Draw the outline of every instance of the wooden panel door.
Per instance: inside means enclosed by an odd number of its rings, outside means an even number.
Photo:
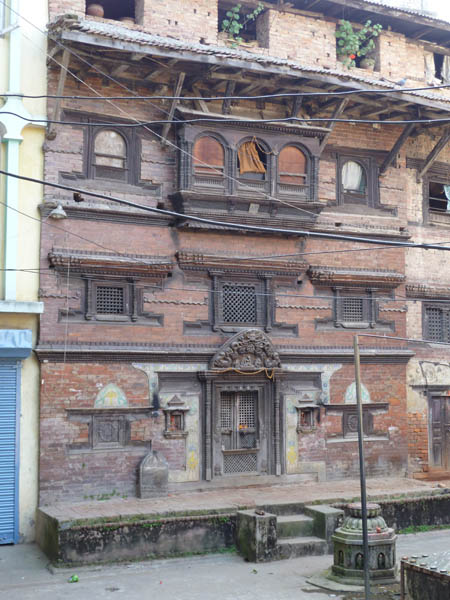
[[[430,420],[431,450],[432,455],[431,459],[433,466],[448,469],[450,468],[450,397],[442,396],[444,397],[432,397],[430,401]]]

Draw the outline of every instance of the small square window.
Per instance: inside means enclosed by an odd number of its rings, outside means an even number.
[[[96,286],[96,314],[124,314],[125,308],[124,287],[100,286]]]
[[[334,314],[335,322],[335,326],[359,328],[373,326],[377,323],[377,303],[371,292],[360,288],[355,289],[335,290]]]
[[[224,323],[234,323],[257,324],[257,299],[255,286],[251,285],[233,284],[228,283],[223,285],[221,294],[222,298],[222,319]]]
[[[450,215],[450,185],[448,185],[434,181],[429,181],[428,186],[428,207],[430,212],[449,213]]]
[[[433,341],[450,343],[450,305],[441,305],[441,306],[429,304],[430,305],[425,305],[424,314],[424,338]]]
[[[345,411],[343,414],[343,436],[352,438],[353,437],[357,437],[358,433],[358,416],[356,410],[354,411]],[[365,436],[373,434],[373,416],[370,411],[364,409],[363,414],[363,432]]]

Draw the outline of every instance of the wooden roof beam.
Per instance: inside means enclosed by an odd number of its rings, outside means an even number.
[[[234,95],[235,88],[236,84],[236,80],[231,80],[226,84],[225,96],[230,96]],[[226,97],[223,101],[222,106],[222,114],[227,115],[231,113],[231,100],[227,98]]]
[[[442,136],[431,151],[427,157],[424,161],[422,168],[417,177],[418,183],[426,173],[431,167],[438,157],[440,153],[446,146],[450,139],[450,128],[447,128],[444,132]]]
[[[174,98],[171,103],[167,120],[168,122],[164,124],[161,136],[161,145],[167,145],[167,135],[169,131],[174,115],[176,107],[179,102],[178,98]],[[179,97],[180,96],[186,73],[182,72],[178,74],[174,90],[174,97]]]
[[[415,123],[410,123],[405,126],[402,132],[396,141],[394,145],[380,167],[380,174],[383,174],[394,161],[397,155],[404,144],[411,134],[415,127]]]
[[[326,133],[320,144],[319,149],[319,156],[321,155],[335,126],[335,121],[330,121],[324,126],[330,129],[330,131]],[[349,101],[349,97],[345,97],[336,107],[332,115],[332,120],[340,117],[345,109]]]
[[[61,98],[64,92],[65,81],[66,81],[71,54],[69,50],[66,47],[63,52],[61,61],[60,62],[60,70],[56,94],[57,98],[56,97],[53,111],[52,120],[56,121],[60,120],[62,99]],[[50,123],[48,129],[46,137],[51,140],[56,137],[56,123]]]

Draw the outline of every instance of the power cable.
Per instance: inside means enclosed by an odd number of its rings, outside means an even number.
[[[280,234],[284,235],[289,234],[298,235],[309,238],[328,239],[339,241],[350,241],[384,246],[388,246],[404,248],[413,248],[450,251],[450,246],[443,246],[436,244],[381,240],[373,238],[367,238],[342,234],[337,234],[322,232],[302,230],[277,228],[226,222],[180,213],[175,211],[142,205],[134,202],[107,195],[89,191],[74,187],[50,182],[43,180],[10,173],[0,168],[0,174],[21,180],[65,190],[78,194],[82,197],[83,195],[94,197],[150,212],[183,220],[188,220],[196,222],[240,230],[259,232]]]
[[[421,124],[441,124],[450,122],[450,115],[446,118],[413,119],[403,120],[383,120],[369,119],[318,117],[285,117],[265,119],[242,118],[220,118],[208,117],[205,112],[205,117],[189,119],[140,121],[135,118],[136,123],[120,123],[120,128],[135,128],[142,127],[147,128],[155,125],[176,124],[214,123],[241,124],[284,123],[296,123],[305,124],[313,122],[322,123],[346,123],[367,124],[390,125]],[[2,111],[1,114],[8,114],[30,122],[65,125],[72,126],[88,126],[93,127],[118,126],[117,121],[113,122],[92,122],[72,121],[45,119],[34,119],[9,111]],[[150,130],[151,133],[160,137],[154,130]],[[173,145],[178,149],[178,146]]]
[[[428,86],[412,88],[407,88],[400,86],[390,89],[375,89],[371,88],[328,92],[324,91],[312,92],[289,92],[244,96],[246,95],[229,95],[205,97],[206,96],[178,96],[162,95],[142,96],[138,95],[128,96],[103,96],[99,97],[72,95],[56,95],[52,94],[42,95],[30,95],[19,93],[0,93],[0,96],[9,97],[20,97],[30,99],[45,99],[80,100],[174,100],[196,101],[201,100],[208,102],[227,100],[264,100],[274,98],[279,98],[337,96],[354,95],[371,93],[376,94],[389,94],[399,92],[414,92],[450,88],[450,84],[441,84],[443,85]],[[55,42],[57,41],[49,36]],[[443,100],[447,100],[444,96]]]

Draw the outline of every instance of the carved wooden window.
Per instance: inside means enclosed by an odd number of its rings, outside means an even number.
[[[446,342],[450,343],[450,305],[437,305],[430,304],[425,305],[424,314],[424,337],[429,340],[433,341]]]
[[[335,289],[334,315],[335,327],[360,328],[375,327],[378,315],[377,304],[376,300],[373,296],[372,291],[359,288],[353,289]]]
[[[262,326],[268,330],[272,327],[273,319],[273,297],[271,293],[271,278],[264,279],[256,278],[227,278],[222,274],[212,276],[212,293],[211,293],[213,329],[217,330],[220,326],[223,330],[236,331],[241,327]]]
[[[133,301],[136,291],[133,283],[125,283],[110,281],[94,281],[88,278],[86,281],[86,309],[85,318],[88,320],[111,321],[123,321],[136,320],[137,318]]]
[[[256,289],[255,285],[224,283],[222,287],[222,319],[224,323],[244,323],[249,325],[254,324],[256,325],[258,316]]]
[[[280,191],[286,191],[288,192],[297,190],[301,192],[307,183],[308,176],[307,171],[307,159],[305,155],[300,149],[295,146],[287,146],[280,151],[278,162],[278,167],[279,187]]]
[[[225,162],[225,151],[223,146],[218,140],[211,136],[202,136],[195,141],[193,148],[193,157],[194,185],[209,186],[224,186]]]
[[[110,286],[96,285],[96,314],[124,314],[126,310],[125,289],[123,286]]]
[[[115,130],[109,129],[101,130],[95,137],[94,142],[94,177],[101,178],[112,179],[125,181],[127,178],[127,145],[123,136]]]
[[[378,206],[378,168],[374,157],[361,157],[339,156],[337,163],[337,180],[338,204],[345,204]]]

